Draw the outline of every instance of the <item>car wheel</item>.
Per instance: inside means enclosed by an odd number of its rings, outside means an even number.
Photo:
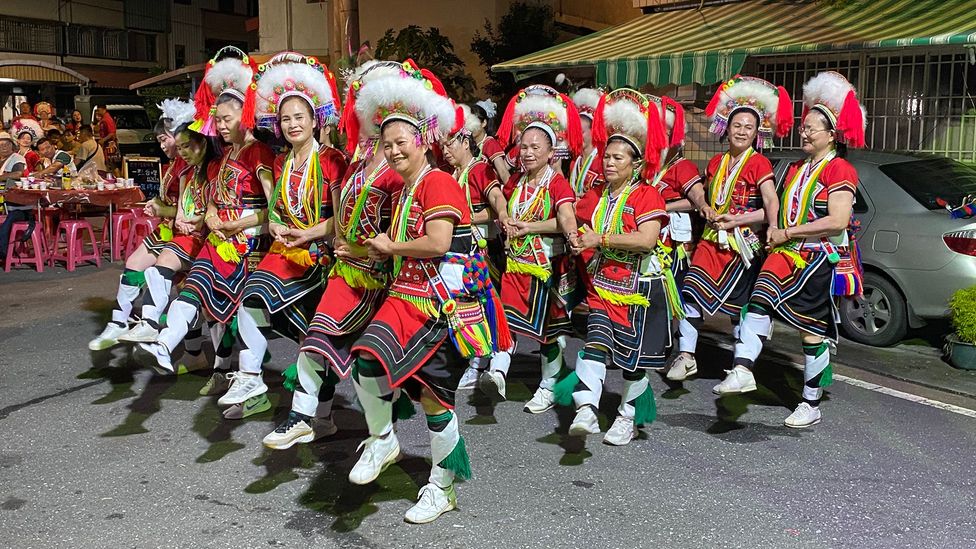
[[[890,346],[900,341],[905,336],[908,327],[906,302],[899,290],[890,282],[878,274],[867,272],[864,276],[864,285],[863,296],[854,299],[846,298],[841,300],[840,313],[842,330],[845,336],[855,341],[869,345],[881,347]]]

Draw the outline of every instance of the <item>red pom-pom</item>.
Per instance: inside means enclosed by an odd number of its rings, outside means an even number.
[[[706,107],[705,114],[708,117],[713,117],[721,100],[722,95],[727,87],[729,82],[723,82],[719,87]],[[736,75],[732,80],[736,79],[740,75]]]
[[[509,100],[509,102],[497,129],[496,137],[504,150],[511,144],[514,139],[513,133],[514,129],[514,114],[516,106],[518,102],[518,93]]]
[[[778,106],[775,133],[776,137],[783,137],[788,134],[794,122],[793,113],[793,103],[786,89],[781,86],[777,86],[778,96]]]
[[[420,72],[425,78],[431,82],[433,91],[439,95],[444,97],[448,96],[445,88],[443,84],[438,77],[433,74],[430,70],[426,69],[421,69]]]
[[[583,139],[582,126],[578,109],[569,97],[564,94],[558,94],[566,106],[566,116],[567,120],[566,135],[567,144],[571,155],[575,157],[581,155],[583,148]]]
[[[685,115],[683,107],[676,101],[665,95],[662,99],[662,104],[665,108],[672,107],[674,114],[674,120],[669,143],[669,148],[677,148],[681,146],[685,139]],[[664,114],[666,115],[666,110]]]
[[[661,163],[661,154],[668,146],[665,123],[661,116],[664,113],[659,113],[657,104],[652,102],[648,107],[647,128],[647,138],[645,143],[643,177],[648,180],[652,180],[660,169]]]
[[[216,99],[212,90],[206,80],[207,73],[212,66],[212,63],[207,63],[204,72],[194,97],[195,113],[196,120],[202,120],[209,115],[209,112]]]
[[[842,135],[847,146],[854,148],[860,148],[865,146],[865,138],[863,114],[853,89],[851,89],[845,98],[837,123],[837,129]]]
[[[450,134],[453,135],[463,129],[465,124],[464,111],[460,106],[455,105],[455,118],[454,127],[451,129]]]

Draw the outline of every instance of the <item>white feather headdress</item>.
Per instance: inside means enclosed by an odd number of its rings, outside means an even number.
[[[595,88],[581,88],[573,94],[572,98],[581,116],[588,116],[591,120],[599,102],[604,93],[603,91]]]
[[[527,129],[531,127],[539,128],[547,133],[553,141],[557,157],[566,158],[579,155],[582,149],[582,132],[577,108],[570,98],[545,85],[532,85],[523,89],[511,99],[499,126],[497,137],[503,146],[507,146],[516,139]]]
[[[635,149],[643,163],[644,178],[651,178],[659,169],[661,160],[668,146],[666,131],[663,123],[661,106],[636,90],[621,88],[608,93],[598,105],[593,121],[593,142],[601,155],[611,140],[619,139],[628,143]]]
[[[853,85],[842,75],[833,71],[826,71],[818,74],[803,85],[803,119],[810,109],[816,109],[823,113],[837,132],[838,140],[852,147],[862,147],[866,144],[864,135],[867,123],[867,113],[865,107],[858,102]]]
[[[340,109],[333,74],[314,58],[292,52],[282,52],[273,57],[259,67],[255,80],[257,86],[256,113],[258,126],[271,129],[277,134],[281,131],[277,121],[278,113],[284,100],[290,97],[300,97],[311,106],[319,127],[337,123]]]
[[[166,129],[171,134],[181,127],[192,123],[194,119],[195,111],[194,105],[188,101],[177,99],[165,99],[157,106],[161,111],[161,119],[167,120],[166,125]]]
[[[712,117],[711,132],[717,135],[723,135],[726,131],[730,118],[736,111],[746,110],[756,115],[759,121],[758,142],[760,148],[771,148],[773,135],[781,137],[787,134],[793,123],[792,103],[785,89],[774,85],[760,78],[737,75],[719,87],[706,109],[706,115]]]

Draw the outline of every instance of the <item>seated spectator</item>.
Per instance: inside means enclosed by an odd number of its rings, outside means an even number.
[[[75,155],[75,164],[79,171],[83,170],[89,162],[93,162],[96,169],[100,172],[107,172],[104,151],[101,146],[93,137],[93,128],[89,125],[82,125],[79,131],[78,142],[78,148]]]
[[[83,124],[82,113],[78,110],[73,110],[65,126],[65,130],[74,132],[76,136],[80,129]]]
[[[80,148],[80,144],[77,139],[77,135],[75,131],[66,129],[62,135],[61,142],[61,149],[69,153],[73,158],[77,158],[77,153]]]
[[[16,151],[17,147],[12,137],[7,132],[0,132],[0,181],[6,181],[8,185],[23,176],[26,166],[26,159]],[[32,207],[8,202],[6,203],[7,217],[0,226],[0,261],[4,261],[9,236],[12,225],[16,222],[29,220]]]
[[[27,119],[37,121],[36,117],[33,115],[31,106],[28,102],[24,101],[19,106],[20,114],[14,118],[14,120]]]
[[[66,167],[70,169],[74,167],[73,161],[70,155],[62,150],[56,148],[54,144],[46,137],[39,140],[36,145],[38,152],[42,158],[44,168],[32,174],[37,177],[52,176],[58,175],[61,169]]]

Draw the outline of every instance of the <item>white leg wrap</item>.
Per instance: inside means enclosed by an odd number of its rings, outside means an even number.
[[[490,370],[497,371],[507,376],[511,363],[511,352],[507,351],[500,351],[492,354],[490,362]]]
[[[598,409],[606,374],[606,368],[605,364],[594,360],[579,358],[576,363],[575,370],[578,377],[586,389],[574,392],[573,397],[574,403],[577,409],[585,405],[590,405]]]
[[[762,315],[749,312],[741,323],[740,326],[739,338],[735,345],[735,358],[742,358],[754,362],[758,357],[761,352],[763,344],[761,337],[768,337],[771,327],[771,318],[767,315]]]
[[[647,390],[649,383],[648,379],[646,375],[640,379],[633,381],[624,379],[623,393],[620,406],[618,408],[618,414],[626,418],[634,419],[635,415],[635,410],[634,401]]]
[[[680,335],[678,345],[679,352],[684,352],[693,354],[696,352],[698,337],[698,331],[692,323],[687,319],[680,319],[678,322],[679,333]]]
[[[175,349],[184,338],[192,325],[193,325],[199,313],[198,307],[188,302],[180,300],[177,300],[171,303],[167,313],[167,323],[166,328],[161,331],[157,341],[164,344],[171,352]]]
[[[169,302],[169,297],[172,286],[172,281],[163,277],[155,267],[150,267],[145,272],[145,276],[147,287],[151,297],[151,304],[147,303],[143,305],[142,312],[143,317],[157,323],[163,311],[165,311]]]
[[[255,374],[260,373],[263,359],[268,346],[267,340],[260,330],[259,326],[267,325],[267,311],[263,309],[255,309],[241,306],[237,313],[239,335],[243,344],[246,348],[241,349],[239,357],[240,371]]]
[[[733,342],[734,341],[738,341],[741,331],[741,324],[733,324],[732,331]]]
[[[455,474],[451,471],[438,466],[454,449],[460,439],[459,427],[457,416],[452,413],[452,417],[447,426],[440,432],[429,430],[431,445],[432,467],[429,482],[433,483],[442,488],[446,488],[453,484]]]
[[[319,373],[322,369],[320,365],[305,353],[300,353],[297,362],[298,383],[302,389],[294,392],[292,408],[296,411],[309,416],[316,417],[319,404],[318,396],[323,380]],[[331,400],[329,407],[331,411]]]
[[[224,334],[227,330],[227,326],[219,322],[215,322],[209,326],[209,335],[215,352],[214,365],[215,370],[229,370],[231,365],[231,355],[223,357],[216,353],[220,347]]]
[[[354,376],[354,385],[358,399],[362,407],[370,436],[382,437],[393,430],[392,413],[393,407],[392,392],[385,376],[378,377]]]
[[[559,351],[554,359],[549,361],[545,355],[541,353],[541,373],[540,388],[551,390],[555,382],[562,367],[563,359],[563,349],[560,345]]]
[[[125,283],[124,278],[120,278],[117,294],[117,308],[112,310],[112,321],[126,325],[133,308],[133,303],[138,297],[141,291],[139,287],[130,285]]]

